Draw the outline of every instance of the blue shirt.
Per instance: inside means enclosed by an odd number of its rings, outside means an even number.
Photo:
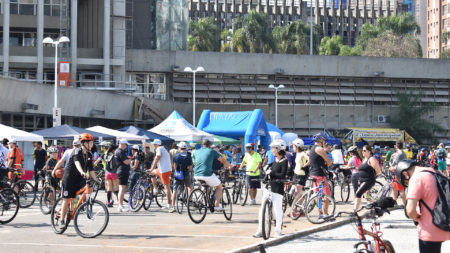
[[[190,153],[185,152],[181,152],[181,153],[176,154],[174,158],[173,157],[173,161],[176,165],[176,170],[186,172],[188,172],[188,167],[192,165],[192,158]]]
[[[226,150],[223,152],[226,154],[228,162],[231,163],[232,161],[232,155],[230,151]]]
[[[204,147],[200,149],[195,151],[193,155],[193,159],[195,166],[194,172],[194,176],[211,176],[212,174],[212,170],[213,162],[214,160],[219,158],[220,154],[216,151],[209,148]]]
[[[271,150],[269,150],[266,152],[266,156],[268,160],[267,164],[271,164],[275,161],[275,157],[273,153],[272,154]]]

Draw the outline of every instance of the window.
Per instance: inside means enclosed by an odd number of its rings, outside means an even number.
[[[30,32],[26,32],[14,31],[10,33],[10,46],[28,46],[33,47],[35,46],[36,38],[36,33]]]
[[[60,0],[45,0],[44,3],[44,15],[49,16],[59,16],[60,14]]]

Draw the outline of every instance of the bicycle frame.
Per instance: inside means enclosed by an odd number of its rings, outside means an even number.
[[[70,217],[72,221],[74,218],[75,213],[81,204],[83,204],[89,193],[89,196],[92,192],[92,188],[87,185],[89,184],[86,184],[86,186],[79,190],[76,194],[76,196],[80,196],[78,195],[82,194],[78,202],[75,207],[74,209],[73,204],[74,198],[70,199],[68,212],[69,211],[70,213]]]
[[[357,225],[360,242],[354,245],[355,252],[356,252],[359,245],[364,244],[364,245],[366,249],[371,251],[377,253],[381,252],[381,246],[384,247],[386,253],[390,253],[388,248],[381,238],[383,234],[380,230],[380,223],[376,222],[375,217],[373,220],[371,227],[371,232],[363,228],[361,217],[357,214],[356,213],[357,221]],[[371,237],[374,239],[373,243],[369,240],[366,239],[366,235]],[[376,248],[371,248],[374,246]]]

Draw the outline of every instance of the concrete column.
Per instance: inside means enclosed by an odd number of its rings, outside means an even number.
[[[347,32],[347,36],[348,42],[347,40],[348,45],[351,45],[352,37],[351,31],[353,30],[353,15],[351,7],[351,0],[347,0],[347,16],[349,21],[348,23]],[[341,25],[342,29],[343,30],[342,22],[343,20],[343,12],[341,12]],[[342,10],[342,0],[340,2],[340,7]],[[342,31],[342,33],[344,32]]]
[[[323,31],[325,36],[328,36],[328,23],[329,25],[328,18],[328,10],[327,1],[325,1],[327,0],[323,1],[323,16],[324,20],[323,25]]]
[[[111,12],[112,20],[111,18],[112,26],[112,58],[117,60],[121,63],[112,67],[112,74],[114,75],[115,87],[125,86],[123,85],[126,80],[125,60],[126,54],[126,23],[125,0],[112,0]]]
[[[37,73],[36,78],[38,83],[42,83],[43,81],[43,43],[44,21],[44,0],[38,0],[37,7],[37,39],[36,43],[37,53]]]
[[[314,12],[315,15],[315,24],[320,24],[320,15],[319,0],[315,0],[315,9],[314,7],[315,11],[314,10],[315,14]]]
[[[104,0],[104,16],[103,33],[104,31],[103,40],[103,51],[104,67],[103,71],[104,77],[104,81],[110,81],[110,26],[110,19],[111,15],[110,14],[110,0]],[[109,87],[109,82],[108,85]]]
[[[71,80],[76,80],[77,66],[77,29],[78,9],[78,0],[71,0],[71,19],[70,17],[71,27],[70,31],[71,33],[70,37],[71,43]]]
[[[7,75],[9,71],[9,39],[10,10],[10,1],[8,0],[3,0],[3,60],[4,58],[3,67],[3,75]]]

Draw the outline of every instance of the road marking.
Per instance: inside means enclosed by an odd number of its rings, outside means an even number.
[[[228,228],[241,228],[245,229],[248,227],[242,226],[235,226],[224,224],[178,224],[180,223],[175,224],[171,224],[163,223],[165,224],[153,223],[139,223],[138,225],[147,226],[156,226],[175,227],[219,227],[217,226]],[[111,222],[111,221],[107,224],[110,225],[130,226],[131,226],[135,227],[138,224],[123,223]]]
[[[23,246],[21,245],[38,246],[52,246],[73,247],[83,247],[104,248],[113,248],[134,249],[138,249],[159,250],[168,250],[185,251],[206,252],[221,252],[223,251],[215,250],[200,249],[184,248],[177,248],[165,247],[143,246],[131,246],[125,245],[127,246],[115,245],[107,245],[85,244],[62,244],[42,243],[23,242],[19,243],[0,243],[0,245],[18,245]]]

